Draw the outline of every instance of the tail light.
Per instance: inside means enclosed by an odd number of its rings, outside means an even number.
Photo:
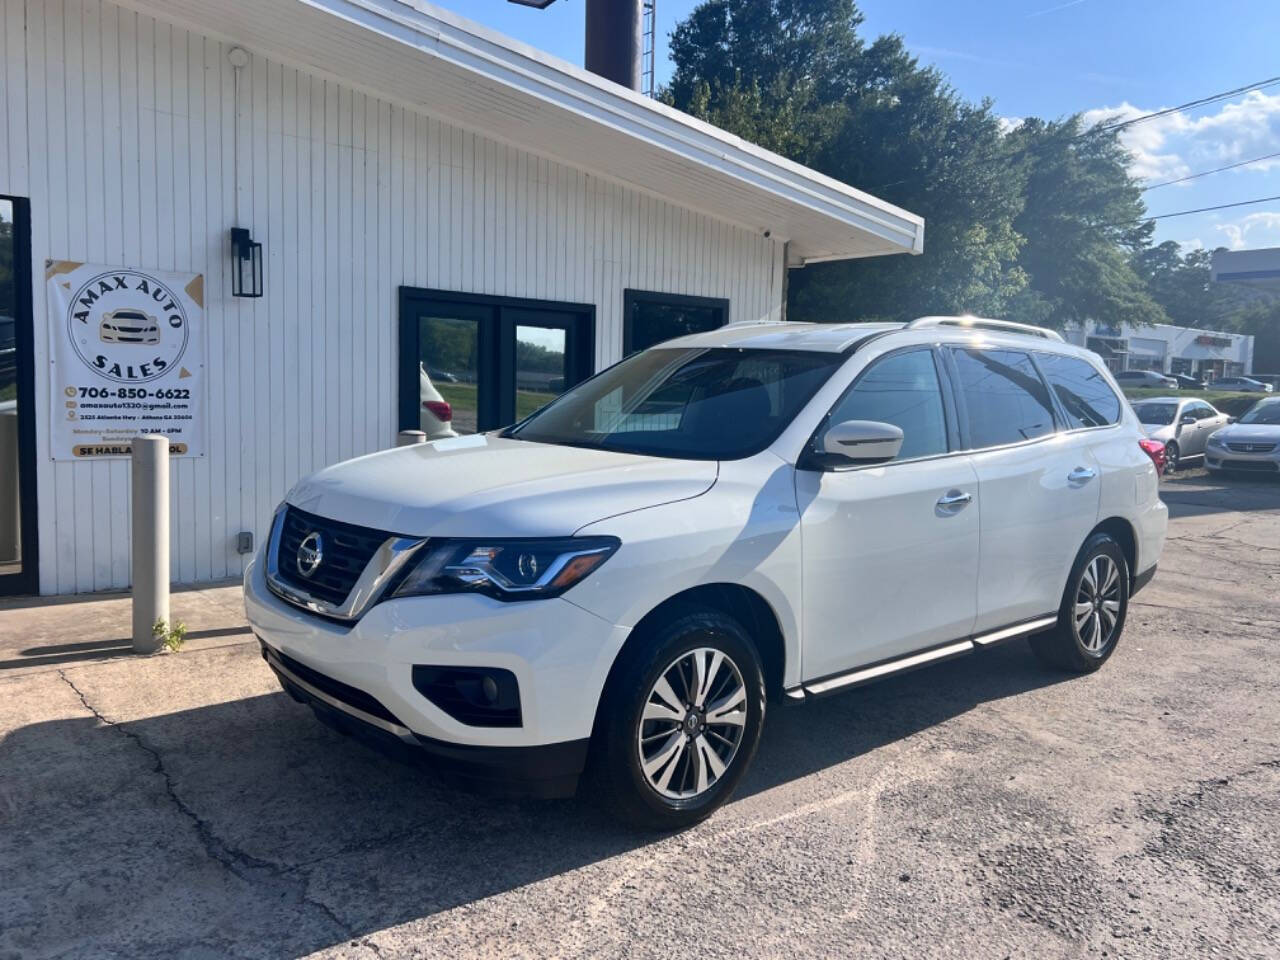
[[[1152,460],[1156,467],[1158,475],[1162,475],[1165,468],[1165,444],[1160,441],[1148,438],[1142,438],[1137,442],[1141,448]]]
[[[445,401],[429,401],[422,401],[422,406],[434,415],[440,422],[449,423],[452,419],[452,411],[451,404]]]

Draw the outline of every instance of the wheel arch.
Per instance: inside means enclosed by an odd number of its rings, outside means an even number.
[[[709,583],[688,588],[663,600],[641,617],[616,655],[605,679],[604,692],[609,690],[624,659],[623,655],[626,650],[666,622],[691,609],[711,609],[738,620],[747,631],[759,654],[765,674],[766,690],[771,698],[781,694],[786,663],[786,641],[778,615],[766,598],[750,587],[734,583]],[[597,706],[596,728],[598,728],[600,706]],[[605,701],[603,694],[600,703]]]
[[[1128,520],[1119,516],[1113,516],[1100,522],[1090,531],[1089,538],[1099,533],[1106,533],[1120,544],[1129,568],[1129,574],[1131,581],[1138,573],[1138,544],[1137,533],[1132,523]]]

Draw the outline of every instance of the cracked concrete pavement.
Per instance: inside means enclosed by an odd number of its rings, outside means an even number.
[[[1101,673],[1072,679],[1041,669],[1020,641],[800,708],[773,707],[756,763],[733,802],[698,828],[663,838],[614,826],[585,801],[509,802],[458,792],[338,736],[278,691],[256,648],[233,624],[234,589],[178,598],[215,626],[180,654],[140,658],[86,638],[99,601],[0,609],[0,957],[521,957],[770,956],[1061,957],[1280,956],[1280,669],[1275,654],[1280,615],[1280,483],[1215,480],[1193,472],[1164,482],[1172,535],[1157,580],[1135,599],[1121,647]]]

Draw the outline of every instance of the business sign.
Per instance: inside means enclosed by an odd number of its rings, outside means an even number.
[[[203,374],[204,370],[203,279],[201,274],[180,274],[61,261],[46,261],[46,283],[51,343],[51,454],[54,460],[129,456],[132,437],[149,432],[169,436],[174,456],[202,456],[204,432]]]
[[[1198,335],[1195,340],[1198,345],[1225,348],[1230,347],[1234,344],[1232,338],[1223,336],[1207,335]]]

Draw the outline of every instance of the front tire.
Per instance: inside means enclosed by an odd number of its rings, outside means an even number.
[[[1095,672],[1113,653],[1124,627],[1129,597],[1130,574],[1124,552],[1117,541],[1107,533],[1098,533],[1091,536],[1080,550],[1065,588],[1056,627],[1029,639],[1032,650],[1041,661],[1058,669],[1080,673]]]
[[[1165,446],[1166,469],[1167,473],[1174,473],[1179,469],[1180,463],[1180,448],[1176,441],[1171,441]]]
[[[750,764],[758,744],[765,711],[765,680],[759,656],[745,629],[734,619],[717,611],[691,609],[678,614],[653,631],[634,637],[624,650],[604,693],[592,760],[604,803],[622,820],[645,829],[667,830],[685,828],[703,820],[727,800]]]

